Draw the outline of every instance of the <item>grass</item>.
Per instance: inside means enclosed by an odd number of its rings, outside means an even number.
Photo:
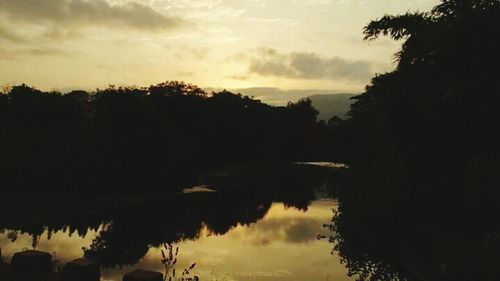
[[[176,266],[178,260],[177,258],[179,250],[179,246],[175,247],[169,243],[164,243],[163,245],[164,249],[161,250],[162,257],[161,261],[165,268],[164,281],[197,281],[199,280],[199,277],[192,272],[196,266],[196,263],[191,264],[191,265],[183,270],[181,274],[176,274],[176,270],[175,266]]]

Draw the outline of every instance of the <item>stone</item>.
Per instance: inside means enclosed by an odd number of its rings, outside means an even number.
[[[63,281],[99,281],[101,274],[100,265],[98,262],[88,259],[84,258],[80,258],[69,262],[64,266],[62,274],[63,278],[62,277]]]
[[[163,274],[159,272],[150,271],[144,270],[135,270],[124,275],[123,280],[124,281],[163,281]]]
[[[50,254],[45,252],[30,250],[26,251],[20,252],[14,254],[11,260],[11,271],[16,280],[45,280],[52,271],[52,258]]]

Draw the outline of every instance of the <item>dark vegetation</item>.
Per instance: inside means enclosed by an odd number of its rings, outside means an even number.
[[[272,178],[269,174],[253,181],[244,174],[240,180],[223,179],[218,192],[184,194],[180,193],[161,194],[139,201],[127,204],[119,203],[114,207],[107,203],[105,207],[91,208],[95,199],[89,200],[85,207],[66,205],[64,200],[48,209],[45,202],[26,204],[21,209],[18,204],[13,204],[10,212],[0,212],[0,233],[6,233],[11,242],[16,242],[20,234],[32,235],[33,247],[37,248],[37,243],[44,232],[48,233],[49,240],[53,233],[68,230],[68,234],[83,237],[93,230],[97,230],[104,225],[90,245],[82,250],[85,257],[97,260],[106,268],[120,266],[135,265],[143,258],[151,247],[161,247],[165,243],[175,243],[186,240],[194,240],[200,237],[205,226],[212,235],[223,235],[238,225],[247,225],[262,220],[274,202],[281,202],[287,207],[305,211],[316,197],[316,191],[328,187],[325,191],[335,190],[334,183],[335,174],[322,169],[310,167],[303,171],[285,175],[275,175],[275,182],[265,184],[265,178]],[[230,186],[241,181],[245,185],[236,187]],[[80,212],[71,212],[76,208]],[[213,184],[218,184],[213,178]]]
[[[113,194],[153,192],[177,189],[199,170],[213,167],[238,163],[310,160],[321,157],[320,147],[324,145],[324,128],[316,120],[317,111],[312,107],[309,100],[303,100],[280,107],[273,107],[251,98],[225,91],[209,94],[195,86],[179,82],[168,82],[146,88],[130,87],[111,87],[91,93],[76,91],[64,94],[56,92],[43,92],[25,85],[12,87],[0,96],[0,172],[3,194],[27,196],[68,197],[75,198]]]
[[[340,198],[341,206],[330,227],[334,232],[332,241],[352,275],[357,274],[360,280],[499,280],[500,213],[500,166],[498,112],[500,97],[500,85],[497,80],[500,61],[497,35],[500,31],[500,0],[444,0],[429,13],[418,12],[395,16],[388,15],[369,23],[364,30],[365,40],[374,40],[383,35],[403,41],[402,50],[396,54],[397,66],[394,71],[376,76],[363,94],[356,97],[346,120],[332,119],[329,123],[333,129],[334,140],[332,147],[346,149],[336,154],[351,165],[351,178]]]
[[[328,159],[349,164],[349,170],[342,179],[343,188],[339,195],[340,207],[330,226],[333,231],[331,241],[351,274],[362,280],[410,280],[427,281],[484,280],[500,280],[500,161],[498,111],[500,100],[498,35],[500,31],[500,0],[443,0],[432,11],[407,13],[399,16],[385,16],[368,24],[364,30],[365,40],[374,40],[383,35],[403,42],[401,51],[396,54],[396,67],[393,71],[376,76],[363,94],[356,97],[345,119],[337,116],[320,123],[310,100],[302,100],[284,107],[273,107],[247,97],[227,92],[209,94],[194,86],[176,82],[171,82],[145,88],[110,88],[90,93],[78,91],[65,94],[42,92],[24,85],[13,87],[0,97],[0,172],[3,194],[78,197],[99,196],[107,194],[157,192],[177,189],[200,170],[258,162],[269,163]],[[203,195],[138,207],[131,207],[109,216],[110,226],[102,231],[85,254],[110,266],[132,264],[145,254],[149,246],[196,238],[203,222],[216,234],[222,234],[238,223],[252,223],[263,217],[272,202],[278,198],[292,206],[304,210],[313,196],[311,189],[293,188],[294,184],[310,186],[303,174],[292,171],[289,184],[273,180],[279,169],[258,181],[250,168],[243,175],[244,192]],[[21,229],[34,235],[41,233],[44,227],[5,222],[5,228]],[[144,218],[155,213],[165,214],[164,220],[177,226],[151,225]],[[70,225],[85,232],[91,224],[97,228],[104,220],[86,217],[90,221],[79,226],[75,219]],[[222,187],[234,184],[229,176],[216,183]],[[68,224],[56,222],[54,228],[61,228]],[[285,187],[273,189],[264,183]]]

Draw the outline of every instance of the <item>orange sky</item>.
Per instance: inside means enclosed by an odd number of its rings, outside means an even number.
[[[429,10],[438,0],[403,1],[399,0],[53,0],[49,1],[27,0],[1,0],[0,5],[0,85],[27,83],[42,89],[58,89],[77,88],[92,89],[110,84],[123,85],[147,85],[167,80],[183,80],[203,87],[226,88],[270,87],[288,90],[304,90],[315,89],[336,92],[360,92],[375,73],[390,70],[393,66],[392,61],[399,44],[385,39],[370,43],[362,41],[362,28],[368,21],[389,13],[403,13],[409,10]]]

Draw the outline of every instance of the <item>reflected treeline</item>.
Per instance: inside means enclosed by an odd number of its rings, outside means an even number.
[[[275,202],[284,202],[286,207],[288,205],[305,211],[313,198],[311,191],[322,192],[322,196],[331,198],[335,197],[338,189],[337,185],[344,179],[345,169],[341,168],[326,167],[296,163],[249,163],[241,165],[228,167],[202,173],[199,174],[199,178],[208,185],[215,186],[221,191],[230,191],[235,189],[244,190],[249,193],[253,192],[258,195],[264,193]]]
[[[115,209],[100,209],[98,213],[84,214],[78,213],[73,217],[64,216],[65,207],[53,206],[51,211],[37,221],[23,222],[24,212],[17,216],[13,211],[2,219],[1,229],[11,229],[10,239],[14,240],[17,233],[30,233],[36,240],[46,229],[50,232],[62,231],[67,229],[83,237],[90,230],[96,230],[103,226],[89,248],[84,249],[84,255],[100,261],[102,265],[107,267],[133,265],[146,255],[149,248],[167,243],[173,243],[188,239],[197,239],[204,228],[212,235],[223,235],[237,225],[246,225],[257,222],[264,217],[273,202],[282,202],[289,207],[305,210],[316,197],[316,191],[329,186],[331,172],[326,172],[319,168],[308,169],[308,175],[297,173],[276,175],[276,180],[281,182],[280,186],[275,183],[262,184],[269,175],[254,175],[254,183],[246,177],[245,184],[221,187],[219,192],[183,194],[179,193],[163,195],[134,204],[127,204]]]
[[[403,42],[402,49],[397,54],[397,66],[395,70],[375,77],[362,95],[356,97],[347,120],[333,119],[330,123],[337,132],[337,146],[343,144],[346,160],[351,166],[351,177],[340,199],[340,209],[332,224],[333,235],[332,242],[352,274],[359,274],[359,280],[500,280],[500,214],[500,156],[497,118],[500,88],[497,80],[500,57],[496,35],[500,25],[500,0],[444,0],[429,13],[418,12],[395,16],[385,16],[368,24],[365,28],[366,39],[372,40],[384,35]]]
[[[395,280],[438,281],[475,280],[491,281],[500,279],[500,227],[483,224],[462,216],[457,212],[456,217],[446,218],[436,213],[442,223],[423,214],[410,216],[402,209],[384,210],[385,206],[381,205],[380,210],[373,212],[373,206],[385,203],[368,198],[361,194],[350,194],[342,197],[340,207],[333,220],[330,229],[332,234],[330,238],[335,252],[339,254],[350,274],[363,281],[390,281]],[[467,202],[460,202],[454,207],[458,209],[467,208]],[[455,226],[450,226],[450,220],[456,222]]]
[[[63,94],[56,92],[44,92],[24,85],[12,87],[0,96],[0,176],[2,180],[2,195],[18,195],[36,197],[93,197],[119,193],[140,193],[177,188],[200,169],[233,163],[245,163],[251,161],[281,161],[311,159],[319,158],[322,128],[316,120],[317,112],[308,100],[303,100],[283,106],[270,106],[252,98],[224,91],[210,94],[195,86],[178,82],[168,82],[148,87],[111,87],[94,92],[74,91]]]
[[[164,242],[172,243],[187,239],[197,239],[205,225],[213,235],[224,234],[233,227],[239,224],[249,224],[262,219],[269,209],[272,202],[267,198],[261,196],[256,197],[252,194],[223,193],[188,194],[176,200],[168,199],[161,201],[150,202],[146,205],[121,211],[119,215],[113,217],[113,221],[106,229],[102,230],[89,248],[85,250],[85,256],[98,260],[105,266],[128,265],[136,264],[145,255],[151,246],[160,246]]]

